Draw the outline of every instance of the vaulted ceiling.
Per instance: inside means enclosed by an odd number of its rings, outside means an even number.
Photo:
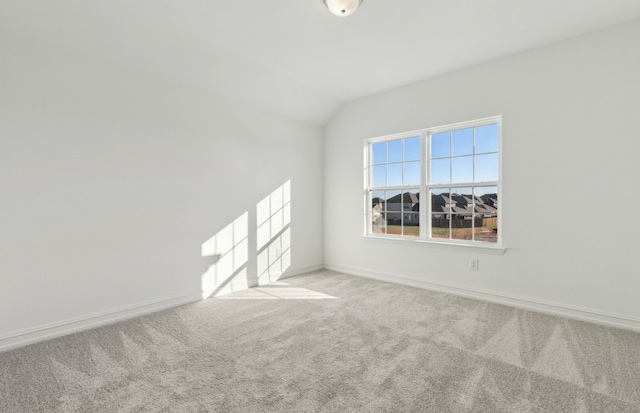
[[[344,103],[393,88],[635,19],[640,18],[640,0],[365,0],[358,11],[350,17],[340,19],[330,14],[321,0],[224,0],[55,0],[0,0],[0,36],[38,42],[140,72],[201,89],[229,99],[245,102],[267,111],[318,126],[323,126]]]

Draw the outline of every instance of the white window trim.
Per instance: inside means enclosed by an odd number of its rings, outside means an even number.
[[[406,237],[391,235],[362,235],[362,238],[376,242],[388,242],[394,244],[408,243],[414,245],[422,245],[429,248],[435,248],[449,250],[474,252],[495,255],[503,255],[507,248],[502,245],[497,245],[493,243],[483,242],[466,243],[462,242],[455,242],[458,240],[449,240],[427,239],[419,237]]]
[[[506,249],[504,245],[502,231],[503,227],[502,158],[502,116],[498,115],[479,119],[440,126],[366,139],[364,145],[364,217],[365,221],[363,238],[379,241],[404,242],[427,245],[438,248],[465,250],[495,254],[503,254]],[[494,123],[498,123],[498,181],[475,183],[471,186],[485,185],[498,187],[498,242],[494,243],[479,241],[472,241],[449,239],[433,238],[427,237],[431,232],[431,222],[428,218],[428,214],[431,210],[431,199],[428,195],[428,188],[443,187],[469,187],[469,183],[433,185],[428,185],[428,169],[426,165],[430,157],[430,148],[428,144],[430,135],[441,132],[480,126]],[[372,154],[372,144],[379,142],[409,138],[418,136],[421,138],[421,182],[419,186],[411,185],[379,188],[384,190],[403,189],[411,187],[419,187],[420,199],[426,201],[426,208],[420,208],[420,235],[416,237],[388,234],[376,234],[372,233],[371,200],[370,193],[377,188],[369,185],[372,179],[372,169],[369,164]]]

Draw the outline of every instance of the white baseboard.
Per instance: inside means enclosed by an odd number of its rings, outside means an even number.
[[[293,269],[288,269],[281,273],[272,273],[266,274],[258,279],[257,285],[261,285],[276,281],[281,280],[295,276],[320,270],[324,269],[324,264],[318,264],[316,265]]]
[[[329,264],[324,264],[326,269],[353,275],[420,288],[438,291],[525,309],[574,319],[598,324],[627,329],[640,332],[640,319],[629,316],[617,314],[542,300],[490,291],[414,278],[402,275],[377,272],[365,269]]]
[[[204,299],[211,298],[223,295],[253,287],[259,284],[257,279],[244,279],[239,281],[233,281],[223,287],[210,290],[202,290],[201,298]]]
[[[288,269],[283,272],[273,273],[266,273],[258,278],[244,279],[237,281],[235,280],[222,288],[214,290],[204,291],[202,297],[207,298],[215,297],[257,286],[284,279],[298,275],[324,269],[324,264],[318,264],[316,265],[293,269]]]
[[[192,294],[166,298],[144,302],[134,305],[65,320],[28,329],[13,332],[0,336],[0,352],[6,351],[69,334],[143,315],[198,301],[213,295],[215,291],[215,296],[237,291],[258,285],[257,279],[232,282],[220,290],[204,291],[200,294]],[[309,272],[320,270],[325,267],[321,264],[288,270],[277,278],[282,279]]]
[[[280,279],[284,279],[295,276],[303,274],[321,270],[325,268],[324,264],[319,264],[311,266],[294,269],[288,269],[278,278]]]
[[[401,275],[371,271],[366,269],[329,264],[320,264],[286,271],[278,279],[282,279],[320,270],[324,268],[348,274],[425,289],[433,290],[530,310],[636,331],[640,331],[640,319],[632,317],[584,308],[495,292],[413,278]],[[13,332],[0,336],[0,352],[6,351],[38,342],[85,330],[201,300],[203,294],[191,294],[149,301],[134,305],[40,326],[34,328]],[[234,284],[233,291],[247,287]],[[257,280],[248,283],[249,287],[257,285]]]
[[[0,337],[0,352],[6,351],[38,342],[85,330],[154,312],[179,306],[201,300],[202,298],[200,294],[191,294],[149,301],[130,306],[124,307],[48,324],[32,328],[9,333]]]

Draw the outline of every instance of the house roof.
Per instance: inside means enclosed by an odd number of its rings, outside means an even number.
[[[396,203],[415,204],[419,203],[419,194],[417,193],[404,192],[388,199],[387,202],[390,203]]]
[[[470,195],[460,194],[450,194],[446,193],[444,194],[432,195],[432,211],[438,213],[448,213],[450,212],[464,214],[465,213],[469,214],[473,212],[484,214],[494,214],[498,211],[495,205],[497,205],[497,194],[491,194],[483,195],[480,197]],[[485,202],[485,198],[491,201],[492,202]],[[451,211],[446,207],[450,205]]]
[[[386,201],[383,199],[379,197],[376,197],[372,198],[372,206],[380,205],[385,203]]]
[[[240,101],[270,113],[317,126],[324,126],[345,103],[429,78],[639,18],[640,4],[639,0],[542,0],[523,2],[508,0],[484,0],[464,2],[417,0],[397,2],[366,0],[352,16],[341,18],[331,15],[321,0],[235,1],[210,1],[198,0],[167,2],[148,0],[124,1],[57,1],[14,0],[2,2],[0,47],[9,39],[80,57],[87,61],[161,80],[165,83],[213,94],[229,101]]]
[[[432,212],[437,213],[446,213],[469,214],[473,213],[488,214],[493,214],[497,213],[497,194],[486,194],[479,197],[466,194],[454,194],[444,193],[442,194],[432,195]],[[377,197],[372,199],[372,203],[374,207],[381,204],[398,204],[400,203],[412,205],[412,211],[419,212],[419,193],[406,193],[395,195],[387,200]],[[489,201],[485,203],[485,198]]]

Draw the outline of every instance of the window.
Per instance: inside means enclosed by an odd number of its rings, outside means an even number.
[[[485,119],[366,140],[366,235],[473,244],[499,243],[500,143],[501,117],[494,117]]]

